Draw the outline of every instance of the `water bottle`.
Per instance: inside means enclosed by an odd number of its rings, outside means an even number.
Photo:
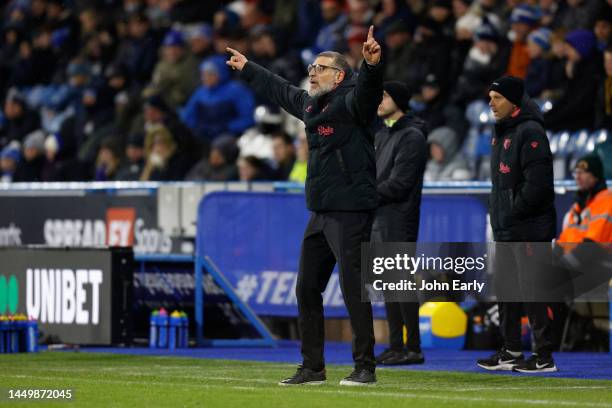
[[[180,347],[179,340],[180,334],[179,334],[181,323],[181,316],[178,311],[174,311],[170,316],[169,320],[168,349],[175,349]]]
[[[158,334],[159,332],[158,347],[161,348],[168,348],[168,316],[166,310],[162,307],[159,312],[158,319]]]
[[[25,351],[29,353],[38,351],[38,326],[37,322],[34,318],[30,318],[29,320],[25,322]]]
[[[150,320],[150,330],[149,343],[149,347],[153,349],[157,347],[158,335],[158,329],[157,320],[159,312],[155,310],[151,313]]]
[[[180,339],[180,347],[183,348],[188,348],[189,334],[189,323],[188,316],[185,312],[181,312],[181,316]]]

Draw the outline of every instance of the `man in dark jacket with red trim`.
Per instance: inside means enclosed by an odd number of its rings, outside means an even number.
[[[374,337],[371,303],[361,301],[361,278],[360,264],[361,242],[369,242],[374,208],[378,205],[373,137],[370,127],[383,94],[381,48],[374,38],[372,25],[362,51],[365,60],[356,80],[344,56],[337,52],[321,52],[308,68],[310,90],[306,92],[247,59],[237,51],[227,48],[233,54],[227,64],[241,71],[242,78],[260,95],[268,98],[305,123],[309,149],[306,188],[307,208],[313,212],[303,238],[296,292],[299,314],[298,320],[302,338],[303,363],[292,377],[282,380],[279,385],[320,384],[326,380],[323,354],[324,338],[324,325],[322,296],[334,267],[338,262],[341,288],[353,331],[353,355],[355,370],[339,383],[343,385],[365,385],[375,383]]]
[[[539,271],[533,266],[547,255],[542,249],[545,245],[529,245],[535,242],[551,242],[556,233],[552,157],[541,114],[536,104],[524,94],[524,82],[519,78],[507,76],[494,81],[489,90],[490,106],[496,121],[495,134],[492,140],[491,165],[492,189],[490,197],[490,217],[495,241],[502,244],[496,245],[494,269],[498,292],[500,324],[504,344],[501,350],[489,358],[478,361],[479,367],[490,370],[512,370],[522,372],[551,372],[557,370],[552,357],[551,329],[546,303],[537,302],[537,296],[532,293],[534,289],[534,275]],[[525,360],[521,351],[521,319],[524,309],[528,317],[535,341],[535,351],[532,357]]]
[[[379,206],[376,211],[371,236],[371,242],[416,242],[418,237],[419,220],[423,179],[427,156],[427,146],[426,142],[427,128],[426,123],[409,111],[409,102],[413,93],[404,83],[397,81],[389,81],[384,83],[383,99],[376,114],[385,122],[383,128],[377,132],[375,139],[377,174],[377,188],[379,199]],[[389,329],[389,347],[377,357],[377,362],[384,365],[422,364],[425,360],[420,347],[419,320],[419,302],[404,300],[400,302],[389,299],[385,304],[387,318]],[[403,333],[404,325],[407,329],[407,341],[404,348]]]

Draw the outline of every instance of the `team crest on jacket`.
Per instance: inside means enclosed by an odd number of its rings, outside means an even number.
[[[532,141],[530,144],[533,149],[537,148],[538,144],[538,142],[536,141]]]
[[[312,105],[308,105],[305,110],[306,112],[310,113],[312,110]]]
[[[511,168],[507,165],[502,162],[500,162],[499,167],[499,172],[501,172],[503,174],[507,174],[511,172]]]
[[[332,135],[334,132],[334,128],[330,126],[319,125],[317,129],[318,134],[321,136],[327,137]]]
[[[504,150],[508,150],[511,144],[511,139],[504,139],[504,143],[503,144]]]

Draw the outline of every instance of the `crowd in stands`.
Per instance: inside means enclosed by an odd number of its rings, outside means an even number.
[[[304,181],[308,151],[303,128],[279,108],[256,96],[225,63],[228,45],[298,86],[305,86],[306,67],[320,51],[333,50],[344,53],[354,70],[361,64],[361,48],[370,24],[376,25],[375,36],[384,49],[385,79],[404,81],[412,90],[411,110],[428,122],[430,151],[425,180],[469,180],[483,176],[464,151],[471,124],[466,113],[474,101],[486,101],[488,88],[493,80],[505,74],[524,78],[528,95],[546,103],[545,126],[549,131],[612,130],[612,0],[214,0],[9,0],[0,5],[0,97],[3,109],[0,115],[0,182],[66,181],[273,180]],[[612,133],[598,151],[607,152],[606,171],[612,167]]]

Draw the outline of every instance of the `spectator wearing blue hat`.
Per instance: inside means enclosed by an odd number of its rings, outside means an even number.
[[[204,23],[193,28],[188,35],[189,47],[192,54],[195,58],[201,61],[213,54],[213,43],[214,29],[208,24]]]
[[[511,31],[514,38],[507,70],[507,75],[518,77],[523,79],[526,77],[530,59],[529,53],[527,49],[527,38],[530,32],[538,25],[540,17],[539,10],[529,5],[519,5],[513,9],[510,17]]]
[[[13,181],[14,174],[21,157],[20,151],[18,146],[11,144],[3,149],[0,154],[0,183],[9,183]]]
[[[527,48],[530,60],[525,81],[525,90],[530,97],[539,98],[543,90],[548,88],[550,79],[550,74],[551,62],[548,56],[550,49],[550,39],[551,31],[546,28],[541,28],[530,33],[527,40]]]
[[[190,98],[181,115],[183,122],[193,131],[194,135],[202,141],[209,141],[223,133],[229,133],[235,135],[239,135],[254,124],[253,114],[255,105],[253,95],[250,89],[237,80],[231,79],[230,72],[222,56],[213,56],[208,58],[200,65],[201,85]]]
[[[600,66],[596,57],[596,38],[591,30],[579,29],[566,34],[564,51],[567,62],[565,68],[567,80],[561,97],[553,105],[552,109],[546,113],[544,117],[547,128],[554,131],[566,130],[573,131],[592,128],[594,117],[594,103],[597,91],[597,78],[600,71]]]
[[[174,108],[184,105],[190,96],[198,86],[198,63],[194,57],[190,55],[186,48],[186,42],[183,33],[179,31],[171,30],[166,34],[162,44],[161,58],[154,68],[151,85],[153,92],[163,95],[165,102],[170,106]]]

